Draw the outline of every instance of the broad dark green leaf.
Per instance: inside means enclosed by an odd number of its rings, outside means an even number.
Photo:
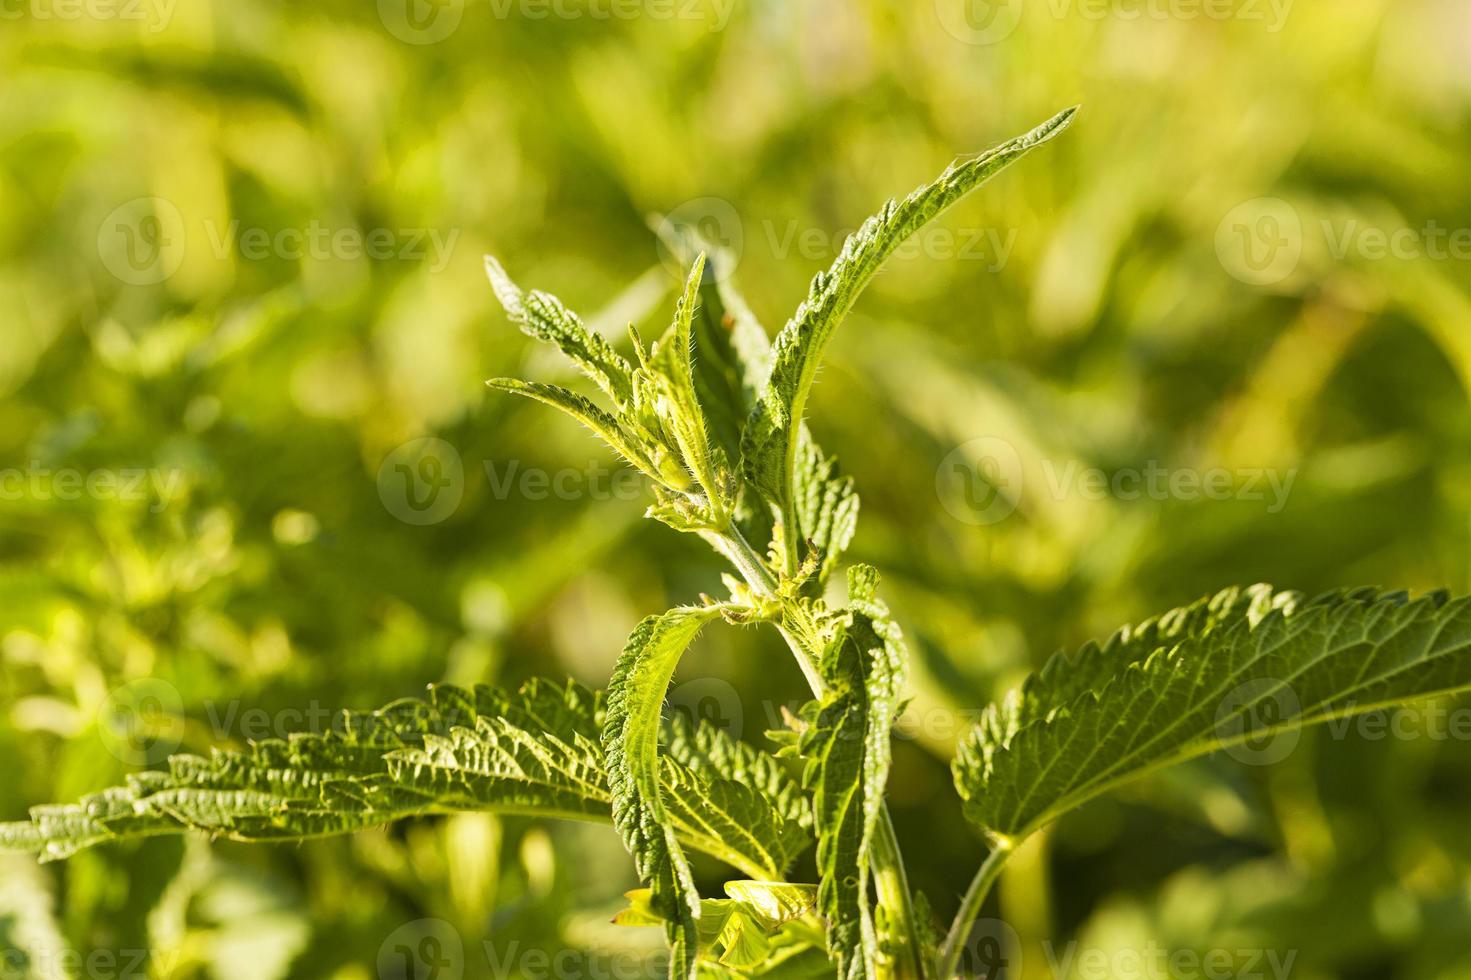
[[[613,817],[600,740],[604,716],[603,697],[580,686],[533,681],[513,695],[486,686],[468,690],[445,686],[433,688],[427,700],[407,699],[370,713],[342,713],[329,731],[255,743],[244,751],[217,750],[209,757],[175,756],[166,771],[138,773],[122,786],[85,797],[78,805],[36,807],[29,822],[0,824],[0,848],[36,852],[49,861],[106,841],[196,830],[240,840],[290,840],[345,833],[420,814],[451,811],[485,811],[607,822]],[[671,815],[679,840],[756,878],[778,878],[808,843],[800,789],[774,759],[709,727],[678,724],[675,743],[705,747],[661,760],[661,780],[682,803]],[[759,792],[750,784],[753,772],[766,781]],[[752,828],[750,835],[731,834],[732,827]]]
[[[1289,748],[1296,727],[1471,687],[1471,601],[1434,594],[1415,600],[1365,589],[1312,599],[1259,587],[1231,590],[1121,633],[1103,646],[1088,646],[1077,658],[1057,658],[1003,704],[993,706],[958,751],[953,771],[969,817],[990,834],[1021,839],[1060,814],[1138,775],[1225,747],[1255,761],[1267,762]]]

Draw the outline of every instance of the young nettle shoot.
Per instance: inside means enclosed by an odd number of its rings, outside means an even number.
[[[244,841],[291,840],[349,832],[428,812],[478,811],[612,822],[644,883],[617,922],[667,931],[670,977],[820,977],[943,980],[962,975],[972,927],[1007,858],[1024,840],[1069,810],[1147,772],[1296,727],[1471,687],[1471,603],[1363,589],[1312,598],[1263,586],[1232,588],[1053,660],[1008,698],[988,708],[953,760],[955,786],[979,837],[954,849],[975,848],[979,868],[946,933],[935,928],[928,901],[912,891],[885,801],[892,729],[905,692],[905,646],[869,566],[848,567],[844,602],[833,603],[827,586],[852,538],[858,514],[856,490],[802,424],[808,396],[833,333],[889,255],[912,234],[994,175],[1067,128],[1075,112],[1068,109],[1028,134],[950,168],[906,198],[887,204],[855,233],[772,343],[724,274],[727,255],[689,247],[689,272],[668,329],[649,346],[631,329],[631,353],[621,353],[551,295],[519,288],[495,259],[486,260],[493,290],[514,323],[564,352],[600,389],[599,400],[535,381],[495,380],[492,386],[557,407],[587,427],[653,482],[652,518],[704,539],[729,561],[728,595],[650,616],[629,637],[603,693],[568,682],[534,681],[513,692],[443,686],[369,713],[346,713],[330,731],[172,760],[75,805],[37,807],[28,822],[0,825],[0,845],[57,860],[104,841],[196,830]],[[677,665],[700,631],[720,624],[754,625],[779,631],[807,679],[811,698],[770,752],[739,741],[708,723],[665,717],[662,707]],[[700,894],[688,860],[691,850],[708,854],[734,871],[721,896]],[[786,881],[795,859],[814,847],[818,881]]]

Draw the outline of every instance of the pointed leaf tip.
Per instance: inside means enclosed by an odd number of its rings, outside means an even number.
[[[484,258],[485,269],[495,295],[509,316],[515,319],[520,311],[524,296],[523,292],[509,276],[504,267],[496,257],[486,254]]]

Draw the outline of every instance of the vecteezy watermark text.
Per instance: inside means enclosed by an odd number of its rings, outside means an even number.
[[[73,23],[83,21],[144,23],[150,33],[158,33],[166,29],[172,20],[178,0],[0,0],[0,21],[28,20],[42,22]]]
[[[1224,269],[1234,278],[1252,285],[1267,286],[1281,283],[1297,272],[1305,254],[1317,254],[1337,263],[1390,261],[1471,262],[1471,227],[1453,227],[1433,218],[1421,224],[1381,224],[1359,218],[1322,218],[1309,223],[1295,206],[1279,198],[1257,198],[1240,204],[1227,213],[1218,226],[1215,240],[1217,255]]]
[[[364,258],[376,261],[406,261],[427,263],[430,272],[440,273],[449,262],[454,247],[460,236],[460,229],[414,228],[382,228],[332,227],[314,219],[303,228],[287,228],[274,231],[258,227],[244,227],[237,219],[221,228],[216,222],[206,222],[205,227],[212,252],[217,259],[224,259],[234,252],[249,261],[263,261],[274,258],[290,261],[339,259],[353,261]]]
[[[1151,939],[1139,945],[1098,946],[1072,941],[1062,944],[1049,940],[1041,941],[1043,963],[1028,962],[1036,965],[1035,975],[1061,980],[1152,980],[1166,976],[1178,980],[1289,980],[1298,957],[1298,950],[1242,946],[1215,946],[1204,948],[1169,948]],[[981,919],[976,922],[961,954],[959,975],[984,980],[1005,980],[1022,975],[1023,949],[1018,932],[1007,922],[999,919]]]
[[[456,448],[443,440],[430,437],[414,440],[397,447],[385,457],[376,476],[380,499],[390,514],[409,524],[424,526],[441,523],[456,513],[465,496],[467,474],[465,462]],[[580,467],[545,468],[525,465],[518,459],[497,460],[489,459],[481,461],[491,497],[500,502],[514,497],[530,501],[559,500],[638,500],[650,493],[647,477],[631,466],[610,467],[592,459]]]
[[[84,499],[104,501],[139,502],[152,501],[150,509],[155,513],[161,512],[182,493],[186,480],[185,471],[178,469],[131,468],[86,470],[66,467],[54,468],[32,461],[24,468],[0,469],[0,501],[74,501]]]
[[[377,0],[379,18],[389,33],[404,43],[423,46],[447,41],[457,33],[469,11],[501,20],[518,18],[530,21],[588,21],[601,22],[641,20],[695,22],[705,24],[712,33],[724,30],[730,21],[738,0]]]
[[[967,44],[984,45],[1000,43],[1017,31],[1028,8],[1057,21],[1071,20],[1094,21],[1114,20],[1123,22],[1144,21],[1227,21],[1261,25],[1269,34],[1283,31],[1296,0],[934,0],[936,12],[945,30],[953,37]]]
[[[1077,942],[1068,943],[1059,950],[1052,942],[1043,943],[1044,951],[1053,977],[1077,980],[1144,980],[1155,977],[1173,977],[1182,980],[1289,980],[1298,951],[1254,948],[1169,949],[1151,941],[1138,948],[1109,949],[1081,947]]]
[[[936,226],[920,230],[894,250],[893,257],[899,260],[922,258],[937,261],[965,261],[986,263],[987,271],[994,273],[1003,271],[1010,259],[1019,235],[1019,230],[984,227],[950,228]],[[830,260],[836,257],[850,236],[849,232],[834,232],[814,227],[803,228],[799,222],[792,219],[779,228],[774,221],[762,221],[763,232],[773,257],[783,261],[794,255],[810,261]]]
[[[748,244],[762,241],[772,258],[783,261],[794,257],[817,262],[835,259],[856,230],[806,225],[797,220],[744,219],[731,203],[721,198],[707,197],[684,201],[659,220],[658,256],[675,280],[682,282],[689,272],[683,256],[671,251],[666,242],[690,238],[685,243],[690,254],[704,248],[718,251],[718,263],[710,273],[723,282],[741,262]],[[937,225],[920,229],[894,250],[893,257],[900,261],[915,259],[984,263],[988,272],[999,273],[1009,264],[1021,232],[1016,228],[989,226],[948,227]]]
[[[180,950],[156,950],[137,948],[113,949],[91,949],[85,953],[69,948],[33,951],[10,948],[0,950],[0,980],[28,980],[35,977],[66,977],[84,980],[145,980],[149,977],[172,975],[180,956]]]
[[[1042,477],[1040,487],[1033,481],[1032,490],[1053,500],[1184,501],[1236,501],[1265,503],[1268,514],[1281,513],[1297,479],[1297,470],[1260,467],[1177,467],[1152,459],[1140,467],[1098,468],[1071,459],[1062,463],[1044,458],[1037,463]],[[1021,455],[1011,443],[996,437],[979,437],[954,448],[936,469],[936,490],[942,504],[955,519],[978,526],[994,524],[1011,515],[1021,503],[1026,477]]]
[[[1148,461],[1143,468],[1120,468],[1111,472],[1070,461],[1060,467],[1050,460],[1043,460],[1041,464],[1048,492],[1057,500],[1073,496],[1094,501],[1109,499],[1132,501],[1146,499],[1155,501],[1234,500],[1267,503],[1267,513],[1277,514],[1284,508],[1297,476],[1296,469],[1280,470],[1269,468],[1170,468],[1155,460]]]
[[[176,275],[192,247],[204,245],[213,261],[226,262],[236,258],[247,262],[284,261],[397,261],[424,264],[432,274],[442,272],[450,262],[462,231],[458,228],[334,226],[315,218],[300,227],[269,228],[207,219],[191,224],[176,205],[164,198],[146,197],[132,200],[111,211],[100,223],[97,240],[98,253],[105,268],[121,281],[131,285],[157,285]]]
[[[524,467],[518,459],[505,461],[485,460],[483,466],[494,499],[504,501],[515,495],[532,502],[552,498],[563,500],[637,500],[649,493],[649,482],[643,474],[631,467],[612,468],[591,460],[583,467],[565,467],[553,470],[536,467]]]
[[[667,954],[662,950],[640,952],[629,950],[602,951],[573,948],[548,949],[527,946],[517,939],[503,944],[489,940],[483,941],[477,957],[468,950],[461,934],[451,923],[441,919],[420,919],[400,925],[381,944],[377,958],[378,980],[406,980],[422,978],[437,980],[461,980],[465,977],[522,978],[526,980],[652,980],[668,975]]]

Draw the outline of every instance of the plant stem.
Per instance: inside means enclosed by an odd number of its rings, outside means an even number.
[[[899,980],[923,980],[922,947],[906,871],[896,833],[886,804],[882,803],[870,845],[870,859],[880,906],[886,910],[900,940],[900,945],[896,952],[895,977]],[[817,629],[804,609],[792,603],[785,604],[779,629],[803,671],[814,697],[823,698],[826,689],[820,671],[821,651],[818,647]],[[765,565],[737,529],[733,527],[717,548],[731,559],[753,590],[766,598],[779,598],[777,583]]]
[[[964,897],[941,951],[937,980],[950,980],[956,976],[960,957],[973,925],[990,890],[999,876],[1007,860],[1014,851],[1017,843],[1009,840],[996,841],[993,849],[976,873]]]
[[[889,910],[895,919],[895,926],[901,938],[896,974],[900,977],[921,980],[926,976],[922,963],[925,953],[919,932],[919,924],[913,907],[911,891],[897,837],[888,808],[885,803],[881,808],[871,846],[874,877],[880,906]]]
[[[787,499],[781,508],[781,536],[783,544],[783,558],[786,574],[794,576],[801,565],[800,543],[796,507],[789,488]]]
[[[708,538],[716,548],[734,564],[752,590],[763,596],[776,597],[778,583],[760,556],[735,526],[731,525],[723,535],[712,534]]]

